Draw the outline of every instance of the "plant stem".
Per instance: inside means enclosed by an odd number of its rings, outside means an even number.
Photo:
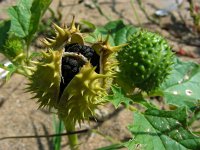
[[[77,134],[72,134],[74,135],[68,135],[69,144],[71,149],[72,150],[79,150],[78,143],[78,138]],[[66,119],[64,119],[62,118],[63,121],[65,126],[66,131],[70,133],[71,132],[75,131],[75,125],[73,121]]]
[[[130,0],[130,3],[132,7],[133,11],[134,14],[137,21],[139,25],[140,26],[141,26],[141,22],[138,16],[138,14],[135,8],[134,4],[134,0]]]
[[[56,134],[61,134],[62,133],[64,128],[63,129],[64,125],[63,123],[62,120],[59,119],[59,120],[56,119],[57,115],[54,114],[53,122],[54,128]],[[57,136],[53,138],[53,142],[54,150],[61,150],[61,144],[62,136]]]
[[[29,53],[30,45],[31,41],[30,40],[26,40],[26,57],[27,61],[29,57]]]
[[[137,0],[137,1],[139,5],[139,7],[140,9],[148,20],[157,25],[159,25],[159,24],[156,20],[149,16],[146,10],[143,5],[141,0]]]
[[[109,22],[111,20],[102,10],[97,0],[92,0],[93,3],[100,14],[100,15],[104,16]]]

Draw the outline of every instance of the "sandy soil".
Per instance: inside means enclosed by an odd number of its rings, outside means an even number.
[[[45,110],[38,110],[36,100],[29,100],[33,96],[28,93],[24,93],[24,89],[28,81],[20,75],[14,75],[8,82],[0,87],[0,138],[7,136],[32,135],[50,134],[54,133],[52,120],[53,116]],[[174,51],[179,51],[181,47],[189,54],[183,59],[192,59],[197,62],[199,62],[200,45],[198,42],[188,43],[182,41],[191,37],[188,31],[183,34],[183,33],[180,27],[176,27],[181,30],[178,33],[170,17],[160,18],[160,26],[151,23],[145,16],[139,8],[137,4],[135,4],[135,8],[140,19],[140,23],[142,26],[154,31],[159,32],[169,39],[170,42],[173,47]],[[118,109],[115,113],[113,107],[107,104],[99,114],[105,116],[112,116],[108,119],[107,119],[101,123],[92,122],[89,127],[96,127],[100,132],[117,140],[123,140],[129,138],[131,136],[127,130],[127,125],[133,121],[132,114],[130,111],[123,109]],[[103,25],[108,21],[104,16],[100,15],[97,9],[90,8],[88,7],[93,7],[91,0],[86,0],[82,3],[78,4],[78,0],[67,0],[62,2],[63,6],[58,9],[58,1],[54,0],[50,7],[55,11],[59,10],[62,14],[62,18],[61,22],[66,23],[70,22],[72,15],[75,15],[77,21],[83,19],[91,21],[96,25]],[[133,9],[130,4],[130,0],[99,0],[101,8],[105,14],[113,20],[119,19],[123,19],[125,23],[138,26],[139,23],[134,14]],[[52,139],[48,138],[33,138],[31,139],[9,139],[0,141],[0,150],[52,150]],[[81,146],[80,150],[91,150],[111,144],[111,142],[98,134],[92,133],[93,134],[88,133],[80,135]],[[156,7],[161,8],[166,6],[166,2],[149,0],[150,1],[144,3],[149,15],[153,14]],[[16,4],[15,0],[4,0],[0,2],[0,20],[8,18],[8,16],[5,11],[10,6]],[[185,19],[188,20],[188,24],[191,24],[191,19],[186,9],[189,5],[185,4],[181,7],[181,11]],[[62,149],[67,150],[69,149],[66,138],[62,137]],[[176,23],[180,22],[180,20],[177,12],[173,12],[174,16],[177,18]],[[88,127],[88,124],[83,124],[82,129]],[[2,55],[0,55],[0,60],[4,59]],[[44,15],[48,18],[49,14]],[[190,57],[194,55],[194,59]]]

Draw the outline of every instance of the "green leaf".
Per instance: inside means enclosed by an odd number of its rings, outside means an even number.
[[[114,86],[114,84],[111,88],[112,92],[112,95],[110,95],[106,96],[106,99],[112,103],[116,107],[114,108],[118,108],[121,103],[125,104],[126,107],[130,105],[131,103],[135,103],[140,104],[140,105],[145,107],[146,108],[155,108],[155,106],[144,99],[143,95],[141,93],[132,95],[129,95],[129,97],[126,97],[125,91],[120,87]],[[129,109],[133,108],[135,107],[132,107]]]
[[[17,6],[10,7],[8,10],[8,12],[11,18],[11,27],[10,32],[13,32],[16,36],[27,39],[26,40],[26,41],[30,41],[33,35],[37,30],[39,23],[40,19],[51,2],[51,0],[20,0]]]
[[[199,150],[200,148],[200,137],[198,137],[193,134],[187,129],[186,122],[186,116],[187,118],[185,106],[178,109],[173,111],[166,111],[154,109],[148,109],[144,114],[138,113],[134,113],[134,123],[130,125],[129,124],[129,129],[132,133],[134,137],[132,141],[129,141],[129,145],[133,146],[138,147],[143,150],[186,150],[190,149],[195,150]]]
[[[107,23],[105,26],[96,28],[96,30],[89,36],[84,39],[88,42],[94,42],[99,38],[103,37],[104,38],[109,34],[110,36],[109,41],[112,46],[114,46],[126,43],[130,36],[136,32],[137,30],[137,28],[133,26],[129,25],[125,25],[122,20],[118,20],[116,21],[112,21]]]
[[[32,4],[31,11],[31,17],[29,29],[29,35],[32,36],[38,29],[39,24],[41,17],[42,17],[49,6],[51,4],[52,0],[34,0]]]
[[[91,29],[94,30],[96,29],[96,27],[93,23],[83,19],[82,18],[81,23],[82,23],[86,25]]]
[[[114,45],[118,45],[126,43],[132,33],[133,35],[137,30],[138,29],[130,25],[126,25],[120,20],[117,21],[114,21],[110,22],[105,25],[105,30],[106,28],[107,32],[106,34],[110,34],[112,37],[114,41]]]
[[[162,94],[164,97],[167,103],[172,104],[177,106],[181,106],[194,107],[196,104],[197,106],[198,101],[200,98],[200,67],[199,65],[192,62],[181,62],[181,61],[177,59],[175,63],[173,72],[172,73],[163,85],[161,86]]]
[[[31,12],[30,10],[33,0],[20,0],[17,6],[10,7],[8,10],[8,12],[11,18],[11,27],[10,32],[12,32],[17,36],[23,38],[28,36],[29,34],[29,28],[31,16]]]
[[[112,86],[111,88],[113,93],[113,95],[110,95],[106,97],[110,102],[112,102],[116,109],[121,103],[124,103],[127,107],[129,104],[132,100],[132,99],[125,97],[125,93],[121,88],[116,86]]]
[[[8,32],[10,28],[11,23],[9,19],[8,21],[1,21],[0,24],[0,53],[1,53],[5,52],[3,51],[3,47],[8,37]]]
[[[123,145],[129,149],[127,150],[138,150],[140,145],[139,144],[135,144],[134,139],[133,139],[129,140],[129,141],[124,143]]]

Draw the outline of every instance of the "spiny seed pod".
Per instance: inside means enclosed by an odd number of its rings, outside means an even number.
[[[31,92],[35,94],[36,95],[32,98],[37,98],[41,108],[42,107],[48,106],[50,108],[57,108],[58,106],[60,88],[61,76],[61,68],[60,70],[61,62],[60,64],[61,60],[63,51],[62,50],[52,51],[54,50],[49,50],[46,52],[42,52],[42,57],[38,62],[34,62],[36,66],[32,69],[33,73],[31,74],[29,78],[30,82],[28,85],[27,92]]]
[[[74,122],[78,121],[80,125],[80,122],[90,118],[88,117],[94,115],[94,110],[105,101],[102,97],[106,96],[106,91],[105,89],[101,87],[101,80],[107,76],[105,75],[99,74],[95,72],[95,67],[92,67],[90,63],[88,62],[81,68],[80,72],[76,75],[75,76],[65,89],[61,97],[60,101],[60,105],[63,106],[63,111],[62,113],[64,114]]]
[[[104,41],[102,39],[91,45],[92,46],[86,44],[83,37],[80,32],[78,26],[76,29],[74,22],[74,17],[70,27],[71,28],[66,27],[62,28],[56,25],[54,25],[56,32],[56,37],[52,39],[48,39],[48,38],[43,41],[47,47],[47,51],[42,52],[42,57],[38,62],[33,62],[32,73],[30,77],[30,81],[28,91],[35,93],[34,98],[38,98],[38,102],[40,105],[40,107],[47,107],[56,109],[59,115],[66,118],[65,119],[73,121],[74,123],[79,122],[79,124],[86,119],[87,119],[92,115],[94,115],[94,111],[98,106],[105,102],[104,96],[106,96],[107,92],[111,85],[112,77],[116,63],[113,63],[113,54],[121,47],[111,47],[108,42],[108,38]]]
[[[119,62],[119,68],[120,72],[118,74],[118,80],[119,84],[127,89],[132,89],[132,90],[136,87],[142,89],[140,90],[148,92],[157,88],[166,78],[172,69],[173,59],[173,54],[169,45],[165,39],[161,36],[155,33],[143,30],[140,30],[131,36],[127,46],[123,47],[121,51],[119,51],[117,58]]]
[[[101,74],[105,74],[109,76],[103,80],[102,81],[102,85],[107,91],[111,87],[114,77],[115,77],[118,64],[118,63],[116,59],[116,54],[122,47],[126,45],[127,44],[123,44],[118,46],[111,46],[109,43],[109,36],[107,36],[106,40],[101,40],[103,39],[98,40],[98,42],[94,43],[92,46],[92,47],[100,56],[100,72]]]
[[[21,63],[24,58],[25,60],[25,55],[23,51],[23,45],[20,39],[16,38],[11,38],[7,40],[3,48],[3,52],[4,54],[11,62],[15,64],[19,64]]]

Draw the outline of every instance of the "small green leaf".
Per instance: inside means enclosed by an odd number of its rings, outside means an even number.
[[[132,99],[125,97],[125,93],[121,88],[116,86],[112,86],[111,89],[112,89],[113,95],[111,95],[107,96],[107,99],[112,102],[116,109],[121,103],[124,103],[127,107],[129,104],[132,100]]]
[[[130,36],[135,33],[138,29],[136,27],[129,25],[125,25],[122,20],[118,20],[116,21],[112,21],[108,23],[105,26],[106,31],[107,29],[107,33],[105,34],[110,34],[113,39],[114,43],[114,45],[118,45],[126,43]]]
[[[135,33],[137,30],[137,28],[133,26],[129,25],[125,25],[122,20],[118,20],[116,21],[112,21],[107,23],[105,26],[96,28],[96,29],[90,36],[86,37],[86,41],[90,42],[94,42],[95,41],[102,36],[103,38],[107,36],[109,34],[110,36],[109,41],[111,45],[115,46],[117,45],[126,43],[129,38],[131,34]]]
[[[96,26],[91,22],[90,22],[87,20],[82,19],[81,22],[82,23],[88,26],[90,29],[95,30],[96,28]]]
[[[155,106],[147,101],[145,99],[141,93],[132,95],[128,95],[131,97],[126,97],[125,91],[120,87],[114,86],[112,86],[111,89],[113,94],[111,95],[106,96],[106,99],[112,103],[116,107],[114,108],[118,108],[121,103],[125,104],[126,107],[130,105],[130,103],[135,103],[140,104],[140,105],[145,107],[146,108],[155,108]]]
[[[129,129],[132,133],[134,137],[132,141],[129,141],[129,145],[133,146],[138,147],[143,150],[186,150],[190,149],[195,150],[199,150],[200,146],[200,137],[198,137],[193,134],[187,129],[186,122],[186,116],[187,118],[185,106],[178,109],[173,111],[166,111],[154,109],[148,109],[144,114],[138,113],[134,113],[134,123],[130,125],[129,124]]]
[[[194,107],[196,104],[197,106],[198,101],[200,98],[200,67],[199,65],[192,62],[181,62],[181,61],[177,59],[175,63],[173,72],[172,73],[166,81],[161,87],[161,92],[165,99],[167,103],[172,104],[177,106],[181,106]]]
[[[135,33],[136,32],[136,28],[134,28],[131,26],[126,26],[120,30],[116,31],[116,33],[114,37],[115,46],[116,45],[118,45],[126,43],[130,36],[131,35]]]
[[[30,41],[33,35],[37,30],[39,23],[40,19],[44,13],[51,2],[51,0],[20,0],[17,6],[10,7],[8,10],[8,12],[11,18],[11,27],[10,32],[14,33],[16,36],[27,39],[26,40],[26,41]]]
[[[0,53],[3,53],[4,52],[3,47],[8,37],[8,32],[10,28],[11,23],[9,19],[8,21],[1,21],[0,24]]]

